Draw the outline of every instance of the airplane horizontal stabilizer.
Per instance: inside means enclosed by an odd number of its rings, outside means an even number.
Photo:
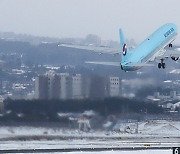
[[[87,61],[84,63],[93,64],[103,65],[116,66],[121,66],[120,63],[121,62],[105,62],[91,61]]]
[[[120,52],[119,48],[114,48],[105,46],[101,46],[87,45],[72,45],[64,44],[60,44],[57,46],[62,47],[72,48],[86,50],[97,52],[101,54],[106,53],[104,54],[109,54],[116,55],[120,54]]]
[[[158,58],[171,57],[180,57],[180,48],[176,48],[172,50],[167,49],[166,51],[163,55],[158,57]]]
[[[133,66],[137,67],[141,67],[148,66],[150,67],[155,65],[154,64],[142,63],[131,63],[126,66],[128,66],[135,67]]]

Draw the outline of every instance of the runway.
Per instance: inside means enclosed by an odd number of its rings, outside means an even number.
[[[155,150],[168,151],[170,150],[172,154],[172,151],[173,147],[180,147],[180,142],[178,141],[168,142],[170,141],[162,142],[159,141],[154,138],[154,141],[147,142],[147,140],[147,139],[144,139],[145,142],[139,142],[139,138],[138,140],[133,139],[119,140],[114,140],[110,139],[102,140],[76,139],[57,140],[59,139],[51,140],[16,140],[0,141],[0,153],[60,153],[58,152],[65,153],[76,154],[81,153],[94,152],[90,154],[93,154],[99,152],[107,152],[111,153],[117,151],[124,151],[129,152],[140,151]]]
[[[73,152],[82,152],[80,153],[85,152],[107,152],[124,151],[128,151],[128,152],[144,150],[165,150],[169,151],[170,149],[172,152],[173,148],[171,147],[130,147],[125,148],[121,147],[122,148],[75,148],[59,149],[15,149],[9,150],[11,149],[7,150],[0,150],[0,153],[51,153],[62,152],[66,153]]]

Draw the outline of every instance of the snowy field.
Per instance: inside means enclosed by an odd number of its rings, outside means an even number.
[[[29,136],[34,135],[55,135],[53,136],[59,135],[66,136],[70,136],[97,137],[116,137],[123,136],[127,137],[131,136],[141,136],[145,137],[150,136],[163,137],[167,136],[168,137],[180,137],[180,122],[178,121],[157,120],[150,120],[152,121],[143,122],[139,122],[138,125],[138,133],[134,134],[130,133],[123,133],[112,131],[108,131],[110,132],[100,130],[100,131],[92,131],[88,133],[80,132],[76,129],[74,130],[58,128],[36,127],[25,126],[15,127],[0,126],[0,138],[8,137],[12,136],[25,135]]]
[[[0,150],[27,149],[74,149],[89,148],[90,150],[96,148],[110,148],[108,149],[127,148],[131,149],[134,148],[140,148],[144,149],[149,148],[157,148],[162,147],[163,150],[153,150],[149,149],[145,150],[116,151],[91,152],[65,152],[71,154],[102,154],[100,153],[107,154],[128,153],[148,154],[155,153],[162,154],[160,153],[167,154],[172,153],[172,150],[168,149],[163,149],[163,147],[180,147],[180,122],[168,121],[163,120],[159,121],[154,121],[142,122],[138,124],[138,132],[137,134],[113,132],[113,131],[108,132],[106,131],[92,131],[88,133],[82,132],[77,131],[79,130],[71,130],[59,128],[43,127],[30,127],[26,126],[14,127],[0,126]]]

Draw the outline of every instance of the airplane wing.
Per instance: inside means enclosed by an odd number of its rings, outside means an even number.
[[[106,62],[92,61],[87,61],[84,63],[93,64],[103,65],[116,66],[120,67],[120,65],[121,67],[120,62]]]
[[[164,54],[158,57],[158,59],[162,59],[170,57],[180,57],[180,48],[175,48],[173,49],[166,49]]]
[[[116,66],[120,67],[121,66],[120,62],[106,62],[92,61],[86,61],[85,63],[91,64],[106,65],[112,66]],[[133,67],[133,66],[137,67],[150,66],[154,66],[154,64],[144,63],[131,63],[126,65],[129,66]]]
[[[166,50],[165,55],[165,56],[174,57],[180,57],[180,50]]]
[[[71,48],[80,49],[92,51],[96,52],[100,54],[104,54],[103,53],[116,55],[120,54],[120,50],[117,48],[113,48],[105,46],[96,46],[90,45],[86,46],[80,45],[74,45],[62,44],[57,45],[60,47],[64,47]]]
[[[127,64],[127,66],[136,67],[145,67],[143,66],[149,67],[154,66],[154,64],[146,63],[129,63],[131,64]]]

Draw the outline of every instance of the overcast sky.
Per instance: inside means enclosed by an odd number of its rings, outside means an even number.
[[[155,30],[160,26],[166,23],[170,22],[174,23],[180,28],[180,0],[0,0],[0,32],[9,32],[22,33],[36,35],[40,36],[61,37],[86,37],[87,34],[95,34],[99,35],[103,39],[119,40],[118,31],[119,27],[123,28],[124,33],[127,38],[134,38],[138,42],[142,41]],[[176,42],[180,42],[180,37],[179,35]]]

